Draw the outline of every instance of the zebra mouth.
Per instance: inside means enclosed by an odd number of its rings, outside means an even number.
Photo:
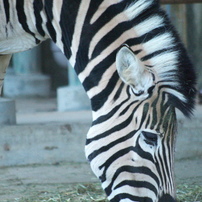
[[[158,202],[176,202],[176,201],[172,196],[168,194],[164,194],[159,200]]]

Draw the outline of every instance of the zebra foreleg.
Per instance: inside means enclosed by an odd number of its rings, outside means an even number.
[[[0,55],[0,95],[2,94],[2,90],[4,78],[5,77],[6,69],[8,66],[12,55],[11,54],[9,55]]]

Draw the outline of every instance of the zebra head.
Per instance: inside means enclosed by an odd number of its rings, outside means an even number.
[[[157,72],[151,68],[152,66],[145,65],[133,52],[129,47],[123,46],[117,54],[116,62],[117,70],[121,79],[129,88],[130,95],[135,100],[139,99],[134,105],[135,110],[134,115],[134,123],[136,130],[133,146],[134,146],[134,151],[130,155],[132,163],[125,172],[130,172],[130,177],[122,180],[116,187],[120,187],[120,184],[131,187],[131,192],[130,194],[138,198],[130,198],[135,201],[153,201],[157,202],[159,201],[170,202],[175,201],[175,187],[173,173],[174,150],[176,126],[176,116],[174,107],[169,102],[168,86],[164,86],[163,82],[159,82]]]
[[[180,108],[186,114],[190,113],[190,108],[186,107],[194,100],[187,100],[187,99],[177,84],[177,75],[176,71],[162,72],[159,75],[158,68],[147,64],[138,56],[139,52],[136,53],[125,44],[118,52],[116,58],[116,67],[121,83],[116,92],[114,97],[119,100],[118,104],[114,102],[113,109],[102,116],[98,116],[96,121],[94,121],[87,137],[86,148],[86,155],[91,164],[92,170],[102,182],[102,186],[108,196],[108,199],[113,202],[124,201],[151,202],[176,202],[174,176],[174,156],[176,123],[176,117],[175,108]]]

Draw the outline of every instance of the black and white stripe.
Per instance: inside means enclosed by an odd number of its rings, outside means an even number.
[[[85,149],[87,158],[90,162],[92,170],[102,183],[103,188],[108,196],[111,202],[125,201],[175,202],[175,191],[173,173],[173,163],[176,123],[175,108],[180,109],[186,116],[190,116],[194,105],[195,87],[195,74],[190,61],[182,44],[176,32],[172,26],[164,11],[160,8],[158,0],[116,0],[112,1],[104,0],[3,0],[0,4],[0,16],[1,20],[0,29],[0,54],[10,54],[31,48],[48,38],[52,39],[66,56],[74,68],[90,99],[92,105],[93,123],[87,135],[86,145]]]

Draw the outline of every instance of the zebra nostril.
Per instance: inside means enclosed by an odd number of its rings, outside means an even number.
[[[168,194],[164,194],[159,200],[158,202],[177,202],[172,196]]]

